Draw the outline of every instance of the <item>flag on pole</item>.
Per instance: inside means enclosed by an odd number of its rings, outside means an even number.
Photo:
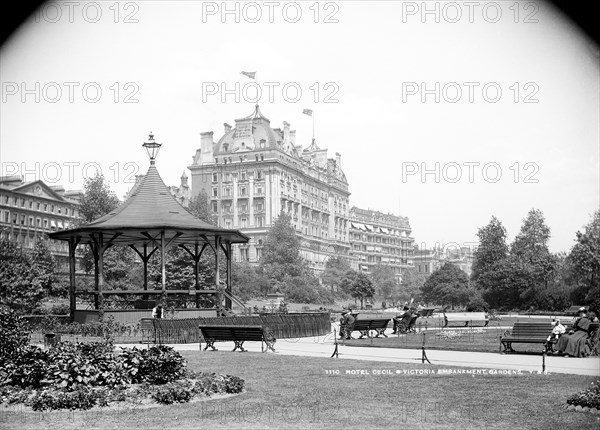
[[[304,109],[302,113],[312,117],[313,113],[313,110],[309,109]]]
[[[240,73],[252,79],[255,79],[256,72],[247,72],[243,71]]]

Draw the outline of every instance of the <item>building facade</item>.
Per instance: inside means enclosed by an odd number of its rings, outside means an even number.
[[[352,207],[350,211],[350,224],[349,237],[351,249],[351,254],[354,258],[354,268],[370,274],[375,265],[388,265],[393,269],[397,282],[401,282],[403,271],[412,266],[414,246],[414,239],[411,235],[411,229],[408,218],[384,213],[377,211]]]
[[[238,229],[252,238],[249,243],[235,248],[235,259],[239,261],[258,262],[269,230],[276,218],[283,212],[289,215],[301,243],[301,254],[317,274],[324,270],[327,259],[333,255],[349,255],[349,189],[347,179],[341,168],[341,156],[337,152],[335,158],[328,158],[326,149],[321,149],[314,139],[306,149],[296,143],[295,133],[287,122],[283,122],[283,129],[271,127],[269,119],[262,115],[257,105],[252,115],[235,120],[235,127],[224,123],[224,135],[215,141],[212,132],[201,133],[200,147],[195,154],[190,168],[193,194],[197,195],[203,188],[209,197],[211,209],[220,227]]]
[[[0,178],[0,237],[19,243],[26,249],[32,249],[37,239],[45,239],[47,233],[73,228],[75,220],[78,216],[79,200],[82,195],[81,191],[67,191],[61,186],[49,186],[40,180],[32,182],[24,182],[22,176],[6,176]],[[52,254],[58,257],[59,264],[68,257],[68,246],[64,242],[49,240],[49,247]]]
[[[440,268],[447,262],[455,265],[469,277],[471,276],[474,257],[474,250],[469,247],[457,247],[456,244],[444,245],[437,244],[433,249],[419,249],[416,246],[413,252],[413,263],[418,272],[428,275]]]

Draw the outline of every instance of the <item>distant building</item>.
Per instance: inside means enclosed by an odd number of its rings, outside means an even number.
[[[188,177],[184,170],[181,178],[180,186],[178,187],[174,186],[170,186],[169,189],[171,193],[182,206],[187,208],[189,205],[192,198],[192,191],[188,184]]]
[[[64,186],[49,186],[40,180],[29,182],[24,182],[22,176],[5,176],[0,178],[0,237],[19,243],[25,248],[32,249],[38,237],[45,239],[46,233],[69,229],[74,227],[74,222],[79,216],[79,202],[83,193],[79,191],[65,191]],[[59,264],[68,257],[68,248],[65,242],[51,240],[48,244],[53,255],[59,257]]]
[[[413,251],[413,265],[418,273],[422,273],[426,275],[429,275],[440,267],[441,267],[440,262],[439,254],[435,250],[425,249],[420,249],[416,246]]]
[[[282,211],[289,214],[297,234],[301,241],[301,254],[317,274],[324,270],[327,259],[334,255],[348,255],[350,250],[349,235],[349,189],[347,179],[341,168],[341,156],[337,152],[335,158],[328,158],[326,149],[320,148],[314,139],[306,149],[296,144],[295,133],[287,122],[283,122],[283,129],[271,127],[269,119],[263,116],[257,105],[252,115],[235,120],[235,127],[224,123],[224,133],[217,141],[213,140],[213,132],[201,133],[200,147],[196,152],[190,167],[193,195],[197,195],[203,188],[209,197],[211,209],[221,227],[238,229],[252,238],[248,244],[235,247],[235,260],[240,261],[258,262],[270,227]]]
[[[351,248],[350,252],[354,259],[355,269],[368,273],[372,272],[373,267],[380,264],[392,267],[398,283],[402,280],[402,272],[412,266],[414,238],[411,237],[411,229],[408,218],[384,213],[377,211],[352,207],[350,211],[350,228],[349,237]]]
[[[419,273],[429,274],[440,268],[447,262],[453,264],[463,271],[469,278],[472,272],[473,257],[473,250],[469,247],[454,248],[448,245],[442,246],[438,244],[434,249],[419,249],[415,246],[413,260],[413,264]]]

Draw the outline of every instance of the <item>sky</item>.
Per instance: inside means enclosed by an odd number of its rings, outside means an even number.
[[[152,131],[162,146],[156,165],[167,185],[178,185],[200,144],[200,132],[214,131],[216,140],[223,134],[223,123],[252,114],[260,88],[259,107],[275,129],[287,121],[296,132],[296,144],[311,145],[313,121],[317,143],[332,159],[338,151],[351,190],[350,205],[408,216],[416,244],[428,249],[440,244],[474,246],[478,232],[494,215],[505,225],[511,242],[531,208],[541,209],[551,230],[550,251],[568,251],[574,244],[575,232],[582,229],[600,205],[600,90],[598,46],[552,6],[544,2],[436,2],[368,1],[302,2],[99,1],[46,3],[0,48],[0,175],[16,174],[69,189],[81,189],[85,179],[100,170],[120,198],[132,187],[135,175],[145,173],[150,163],[141,145]],[[313,119],[302,114],[303,109],[313,109]],[[254,81],[241,71],[256,72]]]

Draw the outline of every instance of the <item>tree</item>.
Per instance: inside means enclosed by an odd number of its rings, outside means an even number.
[[[557,260],[550,252],[547,245],[550,238],[550,229],[545,223],[543,213],[536,209],[532,209],[524,221],[520,231],[511,245],[510,250],[511,267],[514,271],[511,278],[522,286],[520,294],[523,305],[530,306],[534,304],[537,296],[546,291],[557,275]]]
[[[0,238],[0,304],[8,306],[12,309],[21,313],[27,313],[34,310],[48,294],[54,280],[53,274],[55,266],[54,259],[50,254],[45,244],[38,242],[32,251],[24,251],[20,245]]]
[[[120,202],[116,195],[110,188],[102,174],[98,173],[95,177],[86,179],[84,183],[84,193],[80,201],[79,214],[80,212],[80,224],[87,224],[107,214],[119,206]]]
[[[353,280],[350,285],[350,295],[356,299],[360,299],[361,305],[362,310],[364,306],[364,299],[373,297],[375,290],[373,283],[370,277],[366,274],[362,272],[354,272],[356,273]]]
[[[427,279],[421,289],[422,293],[422,299],[428,302],[433,302],[440,303],[444,305],[448,304],[452,306],[466,304],[469,299],[469,284],[467,275],[455,265],[447,262],[439,269],[433,272]]]
[[[324,285],[331,287],[331,291],[339,292],[340,286],[341,281],[345,274],[351,270],[351,266],[347,259],[339,255],[337,255],[329,258],[326,263],[325,270],[321,276],[321,279]]]
[[[475,287],[481,291],[484,300],[493,307],[513,307],[518,305],[520,292],[511,282],[511,274],[515,272],[510,268],[508,247],[506,243],[507,233],[503,225],[495,216],[486,226],[479,229],[477,234],[479,238],[479,245],[474,254],[471,279]]]
[[[269,280],[263,275],[262,271],[258,270],[247,262],[235,263],[237,262],[232,262],[232,275],[233,293],[238,297],[245,302],[251,299],[259,297],[264,297],[268,292]]]
[[[397,291],[399,286],[396,280],[393,268],[391,266],[383,264],[377,264],[372,268],[371,273],[371,277],[373,281],[374,287],[378,289],[380,294],[383,298],[385,300],[392,298],[393,293]]]
[[[490,274],[494,272],[499,264],[508,257],[508,247],[506,243],[507,232],[503,225],[496,217],[493,217],[487,226],[480,228],[477,234],[479,238],[479,245],[474,253],[474,259],[472,269],[471,280],[475,283],[478,288],[485,290],[493,288],[495,283],[493,279],[490,279]]]
[[[577,242],[572,249],[567,259],[569,265],[572,271],[573,282],[577,285],[573,295],[579,305],[582,300],[589,305],[592,310],[598,314],[600,310],[600,209],[593,214],[591,221],[585,227],[585,232],[576,231]]]
[[[412,299],[419,300],[421,289],[427,279],[427,275],[418,271],[416,267],[411,267],[403,271],[402,280],[398,294],[392,297],[394,302],[407,301]]]
[[[198,195],[192,198],[190,202],[188,207],[188,211],[197,217],[206,222],[213,225],[217,225],[217,220],[210,208],[208,195],[204,189],[201,189]]]
[[[98,173],[95,177],[86,179],[84,183],[84,192],[80,201],[80,205],[79,209],[80,217],[77,222],[78,225],[82,225],[87,224],[109,213],[118,207],[120,203],[118,198],[105,181],[104,175]],[[82,260],[82,265],[87,274],[94,270],[94,260],[93,255],[90,249],[86,247]],[[111,263],[110,256],[104,267],[110,271]],[[131,265],[131,260],[126,263]]]
[[[298,277],[307,274],[308,270],[305,262],[300,255],[300,242],[291,223],[291,217],[282,212],[279,217],[275,220],[268,234],[260,263],[267,277],[273,281],[282,282],[286,276],[292,277]]]

